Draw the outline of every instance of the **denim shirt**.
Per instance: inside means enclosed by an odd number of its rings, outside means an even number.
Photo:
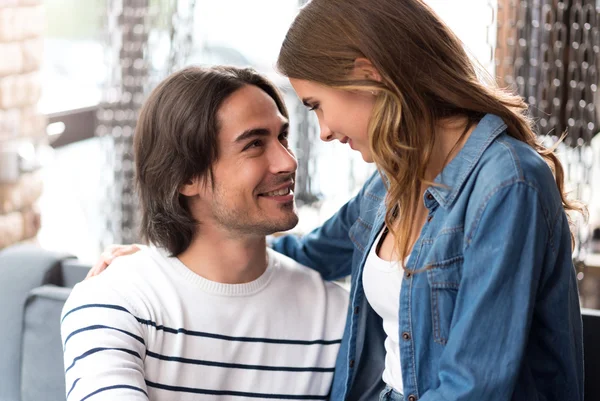
[[[551,170],[532,148],[508,135],[503,121],[495,115],[486,115],[478,124],[462,149],[435,180],[441,186],[430,186],[422,198],[430,214],[409,257],[400,291],[399,318],[400,357],[405,401],[508,401],[583,400],[583,361],[582,328],[569,225]],[[332,280],[351,275],[351,301],[331,392],[331,400],[375,399],[384,386],[382,380],[385,352],[382,322],[366,301],[361,280],[366,257],[384,223],[386,188],[376,173],[366,183],[360,192],[321,227],[302,237],[286,236],[273,243],[275,249],[320,272],[325,279]]]

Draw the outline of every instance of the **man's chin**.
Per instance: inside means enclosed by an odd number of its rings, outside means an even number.
[[[287,231],[292,229],[296,227],[299,221],[299,219],[298,215],[294,214],[293,217],[290,218],[289,222],[286,227],[284,231]]]
[[[271,235],[277,233],[288,231],[294,228],[298,224],[299,220],[298,216],[295,213],[288,216],[283,217],[274,222],[273,226],[270,226],[266,235]]]

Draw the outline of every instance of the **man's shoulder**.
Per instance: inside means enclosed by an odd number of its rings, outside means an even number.
[[[154,293],[153,289],[159,283],[164,284],[164,273],[160,262],[152,254],[152,250],[145,248],[134,254],[116,258],[106,270],[97,276],[87,279],[74,286],[63,310],[66,311],[84,304],[105,304],[127,306],[135,305],[137,299],[144,300],[147,294]]]
[[[293,259],[287,256],[272,249],[268,248],[269,259],[270,261],[270,265],[276,267],[280,274],[309,278],[313,279],[318,277],[320,280],[320,275],[315,271],[299,263]]]
[[[345,289],[334,283],[324,280],[320,274],[316,271],[295,261],[287,256],[273,250],[269,248],[269,256],[277,265],[278,274],[282,275],[285,282],[297,289],[300,287],[320,289],[322,288],[327,292],[343,298],[348,298],[348,293]]]
[[[167,263],[166,258],[152,248],[142,247],[141,250],[133,254],[115,258],[108,268],[101,274],[89,280],[90,285],[108,285],[112,287],[123,285],[138,285],[142,283],[150,283],[156,280],[156,276],[162,276]],[[93,281],[98,278],[97,282]]]

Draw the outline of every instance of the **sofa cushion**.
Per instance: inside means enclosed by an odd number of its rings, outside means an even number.
[[[60,335],[60,318],[63,306],[70,293],[71,289],[49,285],[44,285],[31,291],[27,299],[24,314],[21,375],[21,401],[57,401],[66,399],[62,343]]]
[[[61,261],[65,259],[67,255],[47,251],[32,245],[19,245],[0,250],[0,306],[0,322],[10,330],[3,330],[0,343],[0,400],[6,401],[20,400],[20,387],[21,345],[24,309],[24,305],[29,292],[33,289],[53,281],[53,277],[59,268]]]

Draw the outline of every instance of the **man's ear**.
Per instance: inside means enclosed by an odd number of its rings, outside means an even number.
[[[354,67],[353,74],[356,78],[360,79],[364,79],[373,80],[378,82],[382,82],[381,75],[379,72],[371,62],[371,61],[366,58],[357,58],[354,62]]]
[[[190,197],[196,196],[200,194],[202,190],[204,185],[198,177],[193,177],[195,178],[190,179],[184,184],[180,187],[179,191],[182,195]]]

